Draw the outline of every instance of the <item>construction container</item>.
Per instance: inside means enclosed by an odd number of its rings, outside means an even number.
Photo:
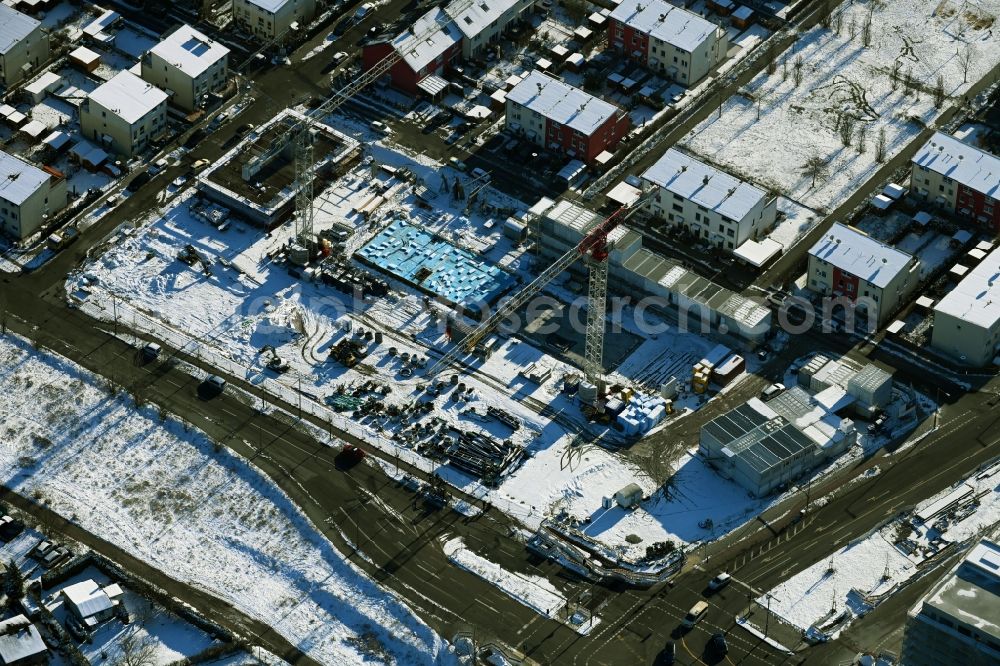
[[[800,386],[807,388],[811,385],[811,381],[813,376],[823,368],[831,359],[823,354],[817,354],[808,361],[805,365],[800,368],[798,375],[798,382]]]
[[[692,369],[692,376],[696,376],[703,373],[706,367],[700,362],[694,365]]]
[[[570,394],[576,393],[579,389],[581,381],[579,375],[567,374],[564,378],[564,391]]]
[[[676,377],[671,377],[660,386],[660,393],[661,397],[669,401],[676,397],[678,393],[678,382]]]
[[[710,371],[723,362],[728,357],[732,354],[732,350],[724,345],[720,344],[713,347],[699,363],[704,370]]]
[[[741,355],[733,354],[714,369],[711,375],[713,381],[720,386],[726,386],[739,375],[745,371],[745,360]]]
[[[583,381],[579,383],[578,394],[580,399],[584,404],[593,405],[598,400],[598,387],[594,384],[588,381]]]
[[[891,402],[893,385],[892,375],[872,364],[868,364],[847,381],[847,392],[856,399],[865,410],[870,410],[874,408],[884,408]]]
[[[616,417],[624,411],[626,407],[626,403],[620,399],[616,398],[608,401],[605,407],[606,412],[613,417]]]

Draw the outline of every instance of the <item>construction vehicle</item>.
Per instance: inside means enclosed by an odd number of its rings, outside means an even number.
[[[192,267],[199,262],[202,266],[202,272],[207,276],[211,276],[212,272],[210,266],[210,262],[190,244],[187,244],[177,255],[178,260]]]
[[[270,355],[268,359],[265,363],[265,367],[275,372],[280,373],[286,372],[291,368],[288,362],[278,355],[275,349],[272,345],[265,345],[261,350],[261,354],[269,353]]]
[[[472,353],[480,342],[502,322],[523,306],[553,280],[582,257],[589,263],[589,283],[584,371],[587,378],[603,391],[603,344],[605,323],[608,259],[613,245],[608,236],[640,209],[654,196],[654,192],[648,192],[632,203],[621,207],[587,232],[581,241],[540,273],[538,277],[509,299],[467,335],[435,364],[426,374],[432,378],[455,362],[461,356]]]

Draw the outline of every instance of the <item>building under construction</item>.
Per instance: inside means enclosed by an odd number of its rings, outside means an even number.
[[[283,222],[295,209],[296,179],[294,133],[291,129],[306,122],[306,116],[294,110],[288,109],[250,134],[199,176],[199,189],[208,198],[226,206],[251,222],[270,227]],[[360,144],[354,139],[319,121],[311,121],[312,146],[315,163],[315,188],[317,192],[348,170],[361,157]]]

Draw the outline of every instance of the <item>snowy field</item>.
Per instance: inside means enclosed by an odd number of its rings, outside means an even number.
[[[348,640],[370,629],[400,664],[423,664],[438,659],[448,663],[444,643],[400,601],[355,570],[313,527],[288,498],[250,464],[224,449],[219,450],[200,432],[171,419],[162,422],[154,408],[136,408],[127,396],[110,397],[101,382],[62,358],[39,354],[23,341],[9,337],[0,340],[0,380],[5,398],[0,416],[4,425],[0,459],[5,485],[25,495],[39,497],[59,513],[176,578],[191,581],[269,625],[320,662],[344,664],[361,663],[365,659]]]
[[[1000,463],[992,466],[916,506],[913,516],[894,521],[867,537],[846,546],[769,591],[771,611],[804,631],[812,627],[834,638],[855,618],[867,612],[922,570],[921,565],[952,543],[962,544],[1000,523]],[[930,514],[923,521],[915,518],[923,512]],[[757,599],[760,604],[767,604],[766,594]]]
[[[685,148],[735,174],[773,190],[815,211],[829,210],[857,190],[877,170],[876,148],[884,131],[886,158],[895,155],[937,116],[933,91],[940,75],[946,96],[958,98],[1000,60],[1000,35],[993,35],[992,18],[1000,12],[1000,0],[960,4],[953,1],[895,0],[891,2],[872,1],[841,4],[842,17],[834,20],[831,28],[813,27],[779,58],[774,74],[761,73],[742,92],[725,101],[720,118],[716,113],[696,127],[683,141]],[[824,166],[814,185],[804,165],[809,158],[815,158]],[[907,93],[901,79],[916,81],[923,89],[918,95]],[[864,46],[865,35],[870,33],[869,46]],[[871,15],[870,29],[864,26]],[[968,59],[967,77],[963,62]]]

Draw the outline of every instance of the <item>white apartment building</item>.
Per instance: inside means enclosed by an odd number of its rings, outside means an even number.
[[[167,93],[128,71],[122,71],[90,93],[80,106],[81,132],[85,138],[126,157],[131,157],[144,150],[150,141],[163,133],[166,129]]]
[[[166,91],[170,96],[171,103],[184,110],[192,111],[202,106],[208,94],[222,88],[227,82],[229,49],[218,42],[212,40],[189,25],[183,25],[143,55],[141,62],[141,75],[144,80]]]
[[[859,316],[868,314],[880,327],[919,284],[919,261],[912,255],[880,242],[853,228],[840,224],[835,224],[809,251],[807,288],[826,296],[841,297],[857,304]]]
[[[608,17],[608,45],[612,48],[685,86],[693,86],[725,59],[729,48],[726,30],[699,15],[673,5],[665,0],[623,0]]]
[[[907,666],[966,666],[1000,663],[1000,545],[983,539],[973,547],[962,561],[939,582],[909,611],[903,641],[901,663]]]
[[[240,27],[258,37],[266,39],[285,38],[295,23],[299,28],[303,28],[313,19],[316,9],[316,0],[233,0],[233,18]]]
[[[511,23],[533,7],[535,0],[476,0],[460,11],[455,11],[455,6],[465,3],[453,2],[443,8],[445,12],[452,20],[465,37],[462,41],[462,56],[466,59],[484,56],[484,49],[488,44],[497,42]]]
[[[933,348],[965,365],[980,367],[990,364],[997,355],[1000,347],[1000,249],[993,251],[965,276],[958,285],[934,306],[934,319],[931,344]]]
[[[40,22],[4,4],[0,4],[0,84],[10,87],[25,79],[49,58],[49,36],[43,30]]]
[[[5,234],[17,240],[22,240],[32,235],[52,216],[65,207],[67,188],[66,181],[21,160],[21,159],[0,150],[0,229]]]
[[[758,240],[775,226],[777,211],[775,198],[769,196],[765,191],[675,149],[671,148],[652,166],[643,173],[643,179],[659,188],[655,198],[647,205],[653,215],[671,226],[681,226],[715,246],[731,252],[748,240]]]

